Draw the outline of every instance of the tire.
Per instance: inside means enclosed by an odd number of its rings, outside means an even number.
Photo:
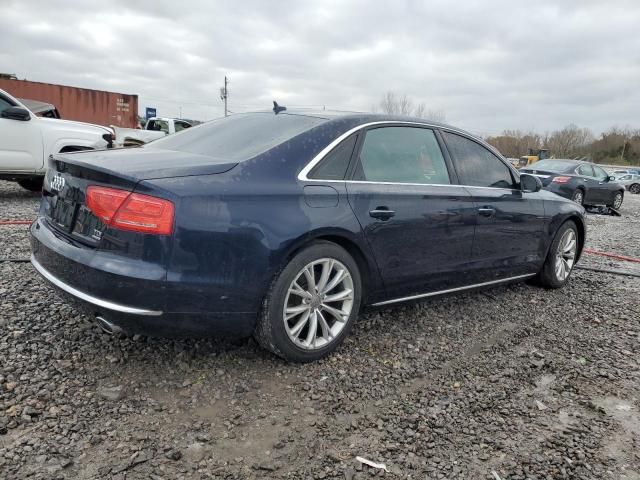
[[[630,193],[635,194],[640,194],[640,184],[633,184],[629,186],[629,189]]]
[[[622,191],[619,191],[614,194],[614,198],[612,203],[608,206],[617,210],[622,206],[624,196]]]
[[[581,188],[577,188],[574,192],[571,198],[571,200],[579,204],[579,205],[583,205],[584,201],[584,192]]]
[[[537,278],[537,283],[545,288],[556,289],[565,285],[570,277],[574,267],[578,251],[578,243],[579,239],[576,225],[573,221],[569,220],[558,229],[549,249],[545,262]],[[572,257],[569,262],[568,250],[566,241],[567,237],[573,237],[573,248]],[[568,264],[568,271],[559,269],[558,262],[564,260],[563,266],[566,270]],[[562,259],[559,259],[559,253],[562,253]]]
[[[273,281],[264,300],[254,336],[261,346],[288,361],[304,363],[321,359],[334,351],[349,333],[358,314],[362,296],[361,277],[357,264],[347,251],[334,243],[322,241],[308,246],[295,255]],[[310,274],[313,270],[314,282],[318,286],[323,283],[329,288],[341,269],[348,273],[333,287],[326,291],[324,297],[318,294],[309,281]],[[325,302],[329,296],[340,296],[339,300]],[[333,314],[345,312],[340,321]],[[291,318],[285,320],[285,304]],[[325,270],[329,272],[326,276],[322,275]]]
[[[23,179],[18,181],[18,184],[23,188],[30,191],[35,192],[39,192],[42,190],[43,186],[44,177],[35,177]]]

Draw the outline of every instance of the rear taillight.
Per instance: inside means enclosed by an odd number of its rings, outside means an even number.
[[[563,184],[569,182],[571,179],[571,177],[565,176],[556,176],[558,177],[554,177],[552,180],[553,183],[558,183]]]
[[[88,208],[105,224],[117,229],[145,233],[164,235],[169,235],[173,232],[174,210],[174,204],[170,201],[147,195],[132,193],[122,190],[96,186],[88,186],[86,193],[86,203]]]

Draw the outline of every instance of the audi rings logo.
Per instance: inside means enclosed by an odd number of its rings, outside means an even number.
[[[51,179],[50,184],[51,190],[60,191],[64,188],[65,184],[65,179],[59,174],[57,174]]]

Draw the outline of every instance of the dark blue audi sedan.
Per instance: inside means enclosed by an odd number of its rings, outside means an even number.
[[[483,141],[459,129],[422,120],[378,115],[270,112],[239,114],[198,126],[138,148],[55,155],[50,159],[39,215],[31,227],[32,263],[42,276],[66,296],[78,302],[107,332],[142,333],[155,336],[190,335],[254,335],[261,345],[290,361],[313,361],[329,354],[345,339],[363,306],[382,306],[531,278],[546,288],[558,288],[566,283],[585,243],[585,220],[583,207],[542,189],[538,178],[516,172],[497,151]]]

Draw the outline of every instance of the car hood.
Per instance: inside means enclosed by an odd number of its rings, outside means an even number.
[[[72,129],[77,130],[94,131],[99,130],[101,131],[100,135],[107,133],[112,133],[112,130],[106,127],[99,125],[88,123],[68,120],[51,118],[45,117],[37,117],[39,122],[43,122],[54,125],[58,128],[62,126],[67,126]]]
[[[146,149],[142,147],[132,147],[119,149],[82,152],[71,154],[58,154],[53,157],[95,171],[101,171],[107,173],[115,173],[119,176],[135,181],[188,176],[217,174],[227,172],[236,166],[238,162],[231,162],[193,153],[156,149]]]

